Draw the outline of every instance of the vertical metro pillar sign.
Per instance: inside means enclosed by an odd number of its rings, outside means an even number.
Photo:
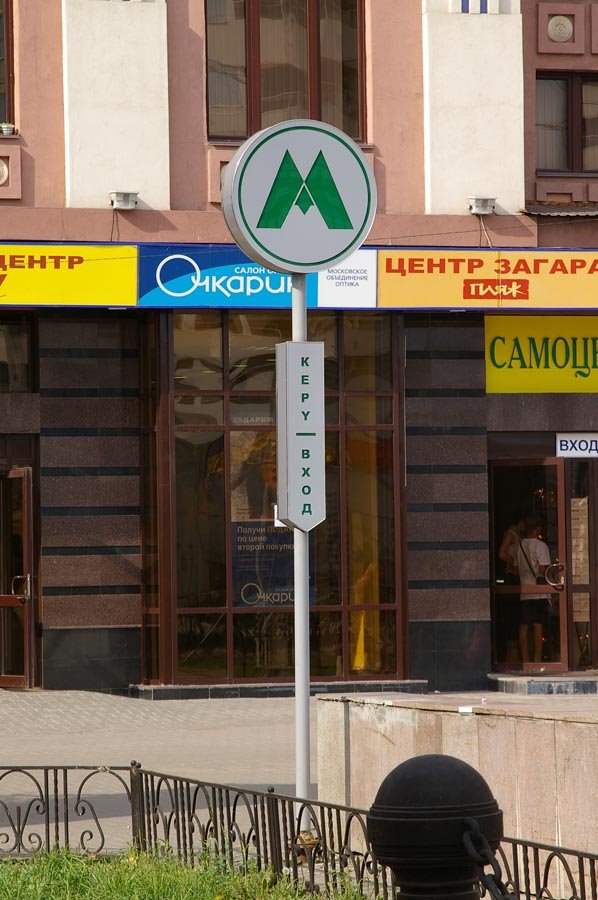
[[[346,135],[332,126],[309,120],[290,120],[256,133],[240,147],[226,167],[222,184],[222,208],[228,228],[239,246],[252,259],[266,267],[292,275],[293,341],[277,345],[277,482],[279,519],[294,529],[295,702],[296,708],[296,792],[299,797],[308,798],[310,786],[309,767],[309,581],[308,532],[325,519],[324,383],[324,345],[307,341],[305,275],[334,266],[358,249],[368,235],[375,215],[377,194],[373,174],[360,148]]]
[[[324,345],[320,342],[291,341],[277,344],[276,351],[277,468],[277,480],[278,518],[285,524],[307,533],[326,518],[325,477],[324,362]]]

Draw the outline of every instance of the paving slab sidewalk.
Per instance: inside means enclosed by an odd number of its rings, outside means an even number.
[[[279,792],[293,792],[295,773],[294,699],[290,698],[246,698],[149,701],[83,691],[18,691],[0,690],[0,765],[128,765],[132,759],[140,760],[144,767],[218,783],[258,787],[274,786]],[[316,701],[312,699],[312,782],[316,772]]]
[[[52,692],[0,690],[0,767],[71,766],[128,766],[132,758],[141,762],[144,768],[205,781],[263,790],[272,785],[278,793],[294,794],[295,767],[294,700],[290,698],[247,698],[150,701],[79,691]],[[104,849],[123,850],[131,842],[131,815],[125,789],[114,774],[100,771],[91,774],[82,793],[83,806],[77,806],[77,789],[88,773],[73,773],[68,775],[69,841],[74,848],[83,839],[93,852],[99,847],[98,827],[93,817],[97,814],[106,843]],[[24,845],[31,846],[45,833],[44,808],[37,812],[30,806],[38,788],[29,776],[18,773],[0,774],[0,807],[0,849],[6,851],[18,837],[14,823],[29,818],[20,836]],[[56,794],[50,777],[50,810],[53,824],[55,806],[60,829],[64,828],[62,773],[58,775]],[[313,781],[316,770],[315,700],[311,702]],[[314,783],[311,797],[318,796]],[[40,783],[44,777],[34,773]]]

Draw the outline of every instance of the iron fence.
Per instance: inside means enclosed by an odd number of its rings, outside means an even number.
[[[225,859],[230,866],[241,869],[250,864],[288,876],[311,891],[324,893],[353,883],[365,900],[393,900],[397,896],[391,872],[376,861],[367,838],[365,810],[315,801],[301,801],[286,795],[217,784],[146,770],[135,762],[129,767],[0,767],[0,858],[17,858],[62,848],[94,855],[124,852],[131,847],[157,855],[174,854],[189,866],[205,858]],[[505,837],[497,853],[506,889],[520,900],[550,900],[556,898],[579,900],[598,900],[598,855]]]

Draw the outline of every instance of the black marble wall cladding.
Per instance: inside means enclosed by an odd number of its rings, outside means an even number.
[[[409,626],[410,656],[410,678],[415,679],[427,679],[430,691],[452,691],[493,690],[487,677],[491,669],[491,630],[489,621],[436,622],[411,622]]]
[[[40,464],[41,574],[44,686],[52,688],[77,687],[100,690],[125,689],[140,678],[141,478],[139,452],[139,332],[137,315],[103,313],[65,313],[51,317],[41,313],[39,322]]]
[[[141,676],[141,633],[139,628],[90,628],[66,629],[45,629],[43,635],[43,688],[53,690],[85,690],[127,692],[130,684],[139,683]]]
[[[488,689],[487,676],[491,665],[489,583],[487,437],[483,322],[481,318],[458,324],[432,317],[426,322],[406,317],[406,393],[407,557],[409,600],[409,638],[410,678],[428,678],[431,691]]]

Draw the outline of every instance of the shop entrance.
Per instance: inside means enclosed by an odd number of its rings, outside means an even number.
[[[496,671],[574,671],[598,667],[598,612],[597,603],[598,569],[598,461],[545,457],[532,459],[501,459],[490,462],[491,521],[493,529],[492,591],[494,667]],[[549,563],[545,573],[546,584],[536,584],[528,564],[534,569],[540,557]],[[519,549],[518,535],[526,538],[527,558]],[[514,573],[509,557],[519,564],[519,571]],[[539,530],[525,535],[526,527],[533,528],[536,522]]]
[[[13,468],[8,471],[0,471],[0,687],[25,687],[30,686],[32,614],[32,526],[31,503],[31,468]]]

